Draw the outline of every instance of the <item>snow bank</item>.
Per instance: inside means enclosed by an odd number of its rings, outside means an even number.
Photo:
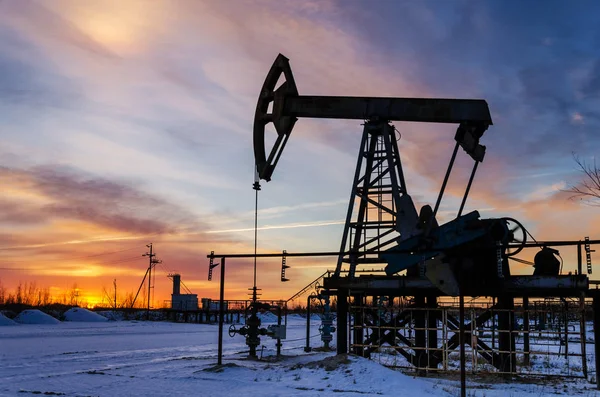
[[[5,316],[3,315],[5,314],[0,313],[0,326],[17,325],[17,323]]]
[[[100,311],[95,313],[107,318],[110,321],[123,321],[128,320],[123,312],[108,310],[104,310],[106,311]]]
[[[296,320],[305,322],[306,320],[306,314],[302,315],[304,314],[293,313],[288,315],[288,320]],[[320,321],[321,319],[321,315],[317,313],[311,313],[311,321]]]
[[[64,314],[65,321],[80,322],[104,322],[109,320],[101,315],[83,308],[79,308],[75,307],[70,309],[66,312]]]
[[[22,324],[59,324],[60,321],[51,316],[36,309],[29,310],[23,310],[20,314],[16,316],[15,321]]]
[[[398,391],[402,391],[401,394],[414,397],[425,397],[446,394],[437,392],[433,384],[424,380],[415,378],[382,366],[374,361],[363,358],[344,355],[333,355],[323,359],[294,366],[290,368],[289,383],[293,383],[293,378],[310,381],[304,384],[314,390],[325,389],[323,390],[337,392],[343,395],[354,395],[354,393],[366,395],[397,395]]]
[[[265,311],[264,313],[257,313],[257,317],[261,320],[262,323],[277,323],[278,320],[277,315],[269,311]]]

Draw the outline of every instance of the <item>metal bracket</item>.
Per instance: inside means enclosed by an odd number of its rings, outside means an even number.
[[[590,241],[589,237],[585,237],[585,244],[584,246],[586,254],[586,258],[587,272],[588,274],[592,274],[592,268],[591,253],[596,251],[595,250],[591,250],[590,245]]]
[[[503,268],[502,247],[502,242],[498,240],[497,245],[496,253],[497,259],[497,273],[499,278],[504,278],[503,272]]]
[[[286,265],[286,257],[287,251],[285,250],[283,250],[282,259],[281,278],[281,282],[285,282],[289,281],[289,279],[285,277],[285,272],[287,268],[291,268],[290,267],[289,265]]]

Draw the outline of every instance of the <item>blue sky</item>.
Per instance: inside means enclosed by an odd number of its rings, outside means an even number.
[[[213,295],[216,286],[206,282],[206,253],[212,251],[251,252],[254,201],[253,180],[252,123],[258,94],[270,65],[280,51],[290,59],[300,94],[326,95],[482,98],[488,101],[494,122],[482,140],[488,150],[474,185],[467,209],[479,209],[484,216],[511,216],[522,221],[537,239],[579,239],[597,232],[598,209],[570,201],[560,189],[579,180],[572,152],[591,162],[599,147],[600,103],[600,3],[592,1],[301,1],[58,1],[0,1],[0,181],[3,187],[0,214],[0,256],[6,265],[30,270],[0,270],[3,285],[32,280],[57,291],[76,283],[92,295],[117,277],[127,289],[136,287],[144,273],[145,260],[120,263],[118,255],[73,259],[140,246],[153,241],[167,269],[180,271],[187,285],[201,295]],[[338,250],[361,131],[358,121],[299,120],[271,182],[263,184],[259,200],[259,249],[265,251]],[[434,203],[453,146],[454,126],[395,123],[402,134],[400,145],[409,190],[419,204]],[[291,283],[278,285],[278,261],[262,263],[259,282],[273,287],[264,294],[282,298],[333,264],[322,260],[292,261]],[[456,212],[472,164],[461,156],[440,215],[447,220]],[[248,286],[249,261],[232,263],[231,294],[241,294]],[[156,279],[161,296],[169,294],[168,278]],[[38,266],[46,260],[53,266]]]

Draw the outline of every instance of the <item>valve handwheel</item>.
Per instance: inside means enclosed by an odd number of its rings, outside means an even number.
[[[514,256],[521,252],[525,246],[527,241],[527,232],[523,225],[518,221],[512,218],[505,217],[501,220],[505,221],[508,228],[508,234],[506,242],[505,256],[509,257]]]
[[[229,328],[229,336],[231,337],[235,337],[237,330],[234,324],[231,324]]]

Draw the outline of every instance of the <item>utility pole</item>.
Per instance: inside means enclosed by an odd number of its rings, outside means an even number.
[[[148,252],[142,256],[149,256],[149,265],[147,273],[148,277],[148,290],[147,313],[147,320],[151,319],[150,318],[151,299],[152,277],[152,270],[155,264],[162,262],[153,258],[157,255],[153,253],[153,244],[151,243],[145,246],[149,247],[149,252]]]

